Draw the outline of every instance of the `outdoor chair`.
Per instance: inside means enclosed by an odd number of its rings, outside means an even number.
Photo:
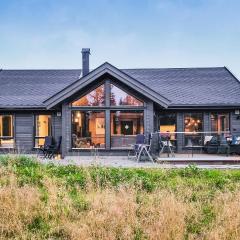
[[[137,157],[137,162],[138,162],[143,159],[147,159],[153,162],[151,163],[154,163],[154,160],[152,156],[152,152],[151,152],[153,148],[153,144],[152,137],[150,137],[150,143],[148,144],[140,144],[139,147]]]
[[[58,139],[58,141],[56,143],[46,150],[46,157],[50,159],[54,158],[57,154],[60,154],[62,140],[62,136],[61,135]]]
[[[219,137],[219,139],[218,154],[224,154],[229,155],[230,147],[227,142],[226,137],[225,139],[224,134],[220,134],[222,135]]]
[[[204,146],[204,151],[209,154],[217,154],[218,152],[218,147],[219,145],[217,136],[212,136],[212,137],[208,142],[207,140]]]
[[[138,157],[138,153],[139,155],[141,145],[145,143],[145,135],[143,134],[137,134],[136,137],[136,142],[133,146],[132,144],[132,149],[130,150],[128,154],[128,158],[132,157],[137,159]],[[133,155],[131,155],[131,152],[133,152]]]
[[[161,148],[159,155],[163,154],[161,153],[167,152],[168,156],[169,156],[170,153],[172,157],[175,157],[174,151],[174,147],[171,142],[170,139],[170,135],[160,135],[160,150]]]
[[[219,137],[220,136],[212,136],[212,137],[209,142],[208,140],[204,146],[204,151],[209,154],[224,154],[228,155],[230,152],[230,148],[229,144],[228,144],[226,139],[223,134]]]
[[[132,145],[132,148],[130,152],[129,150],[128,158],[132,157],[136,159],[137,161],[138,162],[143,159],[148,159],[154,162],[150,152],[151,145],[151,141],[150,139],[150,144],[145,144],[145,135],[141,134],[138,134],[136,137],[136,144]],[[133,152],[134,152],[134,155],[131,156],[130,153]]]
[[[206,135],[208,136],[204,136],[204,146],[211,140],[213,136],[212,136]]]
[[[229,153],[232,154],[236,154],[240,155],[240,137],[238,136],[234,136],[236,135],[232,136],[232,140],[229,146],[230,148]]]
[[[40,145],[37,152],[37,156],[38,156],[42,155],[45,159],[47,156],[47,152],[52,146],[53,148],[54,141],[52,136],[46,136],[44,141],[44,145]]]

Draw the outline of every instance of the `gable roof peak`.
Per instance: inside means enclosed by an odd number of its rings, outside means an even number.
[[[167,108],[171,101],[164,96],[160,95],[160,94],[134,78],[130,76],[116,67],[107,62],[105,62],[90,72],[86,75],[80,78],[73,83],[66,87],[56,94],[53,95],[44,101],[48,109],[58,104],[68,98],[72,96],[72,95],[100,77],[107,73],[108,74],[129,86],[139,92],[143,95],[156,102],[162,106]]]

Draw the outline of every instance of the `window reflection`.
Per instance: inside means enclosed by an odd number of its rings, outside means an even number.
[[[72,114],[72,144],[73,148],[89,148],[94,147],[101,148],[105,148],[105,112],[87,111],[73,111]]]
[[[77,100],[72,103],[72,106],[103,106],[105,102],[105,97],[104,84],[103,84],[84,96]]]
[[[136,98],[129,94],[125,92],[119,88],[112,84],[111,85],[111,100],[110,98],[111,105],[116,106],[124,106],[122,105],[129,106],[127,105],[136,106],[143,106],[143,102],[142,102]]]

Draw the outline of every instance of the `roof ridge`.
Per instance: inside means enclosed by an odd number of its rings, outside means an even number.
[[[225,68],[225,66],[219,66],[217,67],[178,67],[170,68],[172,67],[166,68],[121,68],[119,69],[124,71],[125,70],[170,70],[174,69],[179,70],[184,69],[182,70],[197,69],[214,69]]]
[[[83,69],[79,69],[75,68],[77,69],[0,69],[0,71],[69,71],[76,70],[80,71]]]
[[[182,70],[195,69],[210,69],[223,68],[227,68],[224,66],[219,66],[215,67],[177,67],[155,68],[123,68],[119,68],[119,70],[170,70],[174,69],[179,70],[184,69]],[[80,71],[83,69],[79,68],[51,68],[53,69],[49,68],[44,69],[42,68],[31,68],[21,69],[15,68],[17,69],[5,68],[7,69],[3,68],[5,69],[0,69],[0,71],[35,71],[69,71],[76,70]],[[93,70],[95,69],[91,69],[91,71]]]

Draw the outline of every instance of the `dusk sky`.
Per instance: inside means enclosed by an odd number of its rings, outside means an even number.
[[[97,0],[0,0],[0,68],[10,69],[67,68],[81,68],[81,48],[86,47],[91,48],[90,66],[94,68],[106,61],[120,68],[195,67],[203,67],[226,66],[240,78],[240,0],[234,0]]]

